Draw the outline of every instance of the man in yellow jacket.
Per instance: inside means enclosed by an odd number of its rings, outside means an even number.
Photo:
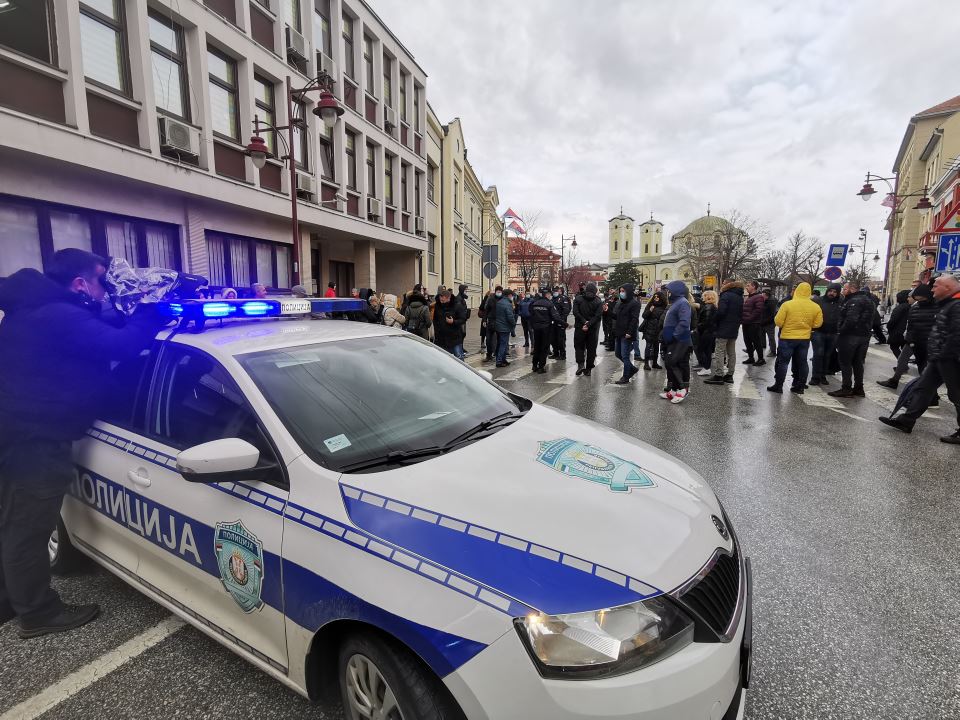
[[[811,300],[811,285],[805,281],[797,285],[791,300],[783,303],[775,317],[775,325],[780,328],[780,340],[778,345],[774,384],[766,389],[771,392],[781,393],[788,366],[792,361],[792,381],[791,392],[798,394],[803,394],[808,376],[808,355],[812,331],[822,325],[823,317],[821,307]]]

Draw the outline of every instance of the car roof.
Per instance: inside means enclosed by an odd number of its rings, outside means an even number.
[[[197,332],[192,328],[174,333],[172,328],[158,334],[158,339],[168,339],[172,337],[171,342],[195,347],[213,355],[234,356],[261,351],[374,336],[405,335],[404,331],[380,325],[347,320],[270,318],[243,320],[209,321],[203,331]]]

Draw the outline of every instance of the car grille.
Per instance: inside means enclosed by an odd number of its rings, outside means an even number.
[[[736,611],[739,597],[740,577],[740,558],[735,548],[733,555],[720,551],[712,568],[695,584],[684,592],[679,599],[718,635],[723,637]]]

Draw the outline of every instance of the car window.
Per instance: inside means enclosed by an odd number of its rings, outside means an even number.
[[[236,437],[248,441],[260,450],[262,459],[273,459],[273,453],[260,430],[256,416],[225,368],[209,356],[193,350],[166,346],[161,367],[162,385],[160,393],[152,408],[150,425],[152,433],[169,445],[182,449],[219,439]]]
[[[518,414],[518,405],[505,393],[449,354],[408,334],[362,338],[253,353],[237,357],[303,450],[316,462],[335,470],[387,453],[411,451],[446,444],[477,425],[506,413]]]
[[[123,428],[134,430],[141,430],[143,425],[143,412],[149,387],[150,377],[154,368],[156,354],[150,349],[145,349],[136,357],[113,363],[108,384],[109,389],[104,400],[104,405],[100,415],[100,419]]]

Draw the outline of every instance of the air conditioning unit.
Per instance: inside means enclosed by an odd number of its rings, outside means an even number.
[[[297,171],[296,176],[297,187],[296,188],[297,193],[315,195],[316,191],[316,181],[313,175],[309,174],[309,173]]]
[[[336,80],[338,80],[338,70],[336,62],[329,56],[319,51],[317,54],[317,61],[319,69],[328,74]]]
[[[298,32],[288,25],[286,27],[286,47],[288,56],[292,55],[304,61],[308,58],[307,44],[305,38]]]
[[[374,197],[369,197],[367,200],[367,211],[368,215],[379,218],[381,214],[381,201]]]
[[[415,229],[417,234],[423,234],[425,231],[425,217],[415,217]]]
[[[172,149],[195,156],[199,156],[200,148],[200,131],[192,126],[165,116],[159,116],[159,125],[162,148],[167,149]]]
[[[394,109],[389,107],[385,107],[384,110],[385,125],[391,130],[397,127],[397,114]]]

